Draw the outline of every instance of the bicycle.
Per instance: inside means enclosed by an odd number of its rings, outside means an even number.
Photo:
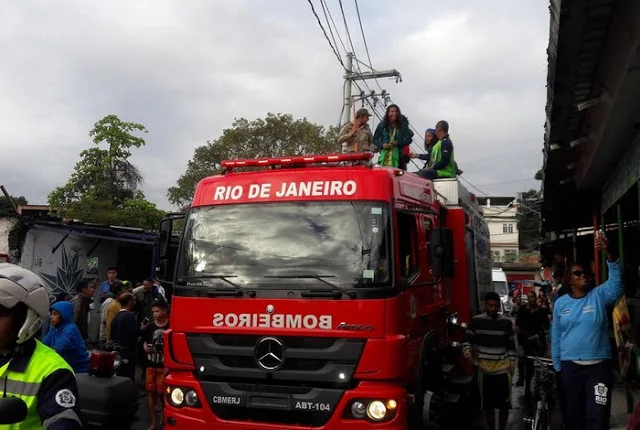
[[[535,398],[533,416],[523,418],[524,422],[530,425],[529,430],[546,430],[550,429],[550,416],[551,394],[553,391],[555,379],[555,373],[552,367],[552,360],[547,358],[532,356],[526,356],[527,359],[533,360],[535,368],[534,375],[535,387],[534,400]]]

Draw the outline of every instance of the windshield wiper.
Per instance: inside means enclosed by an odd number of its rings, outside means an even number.
[[[219,279],[224,282],[231,286],[235,290],[252,298],[256,296],[255,292],[244,288],[233,282],[228,279],[237,277],[237,275],[202,275],[200,276],[191,276],[178,279],[179,282],[207,279]],[[214,294],[218,292],[223,293],[230,290],[220,289],[212,289],[211,288],[207,289],[207,294]]]
[[[266,275],[265,278],[284,279],[315,279],[329,286],[334,290],[346,295],[352,299],[356,298],[356,293],[343,288],[325,280],[324,278],[333,278],[336,276],[330,275]],[[310,297],[326,297],[326,291],[311,291],[303,293],[303,296]]]

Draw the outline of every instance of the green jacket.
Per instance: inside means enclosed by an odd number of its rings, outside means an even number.
[[[408,120],[405,116],[401,116],[399,123],[399,126],[396,131],[393,139],[398,142],[399,153],[404,154],[405,152],[404,147],[408,148],[411,143],[414,134],[410,129]],[[373,141],[374,145],[380,150],[382,149],[384,143],[391,143],[390,140],[391,131],[386,128],[384,122],[380,122],[378,125],[374,134]]]

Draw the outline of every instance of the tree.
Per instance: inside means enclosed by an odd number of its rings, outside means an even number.
[[[11,217],[16,215],[10,202],[4,196],[0,196],[0,217]],[[28,204],[28,203],[24,196],[14,197],[13,195],[11,198],[17,206],[23,206]]]
[[[519,247],[522,253],[530,252],[539,249],[540,213],[542,202],[541,192],[532,189],[522,193],[517,202],[517,224],[519,236]]]
[[[175,186],[168,189],[167,194],[170,202],[182,209],[190,204],[197,184],[201,179],[221,172],[221,162],[226,159],[245,159],[302,155],[317,153],[330,153],[338,151],[337,138],[338,130],[333,127],[326,130],[323,126],[309,122],[306,118],[294,119],[292,115],[267,113],[266,118],[252,121],[242,118],[234,120],[231,128],[224,129],[220,137],[196,148],[193,157],[188,163],[186,171],[178,180]]]
[[[153,203],[147,201],[139,188],[143,181],[142,175],[136,167],[129,162],[132,149],[144,146],[146,141],[133,133],[147,133],[146,128],[142,124],[122,121],[113,113],[96,122],[89,134],[95,146],[81,152],[80,157],[66,185],[54,189],[48,196],[49,205],[58,208],[61,216],[99,224],[119,225],[151,229],[156,229],[163,214]]]

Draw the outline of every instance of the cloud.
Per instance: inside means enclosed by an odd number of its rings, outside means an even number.
[[[91,144],[88,133],[94,122],[109,113],[147,125],[147,146],[135,153],[133,160],[146,176],[144,189],[148,197],[168,209],[165,193],[185,169],[195,147],[218,136],[236,117],[259,118],[270,112],[286,112],[327,125],[335,124],[341,107],[342,73],[306,2],[236,0],[232,2],[192,1],[185,3],[163,0],[93,2],[25,0],[4,5],[0,14],[0,49],[4,55],[0,68],[0,166],[3,182],[13,194],[24,194],[31,203],[43,203],[50,189],[65,182],[82,149]],[[548,13],[545,5],[534,0],[515,2],[506,1],[451,2],[436,7],[420,1],[359,2],[374,67],[381,69],[395,68],[403,72],[403,83],[379,80],[420,131],[442,118],[450,120],[457,157],[467,179],[475,183],[494,183],[532,175],[541,163],[540,153],[544,121],[546,50],[548,35]],[[366,59],[353,3],[344,2],[353,41],[360,60]],[[522,183],[489,187],[491,193],[514,193]],[[337,1],[328,1],[338,28],[343,28]]]

